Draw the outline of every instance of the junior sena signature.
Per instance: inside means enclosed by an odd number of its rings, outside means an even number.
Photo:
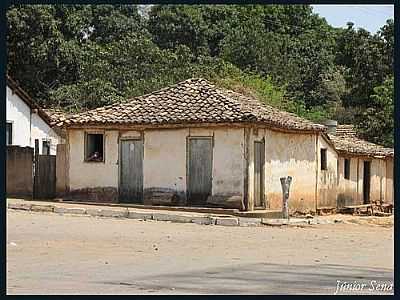
[[[354,281],[351,282],[338,280],[337,281],[336,289],[334,294],[336,294],[342,292],[359,292],[363,291],[376,292],[393,292],[394,289],[393,282],[372,280],[369,281],[369,283]]]

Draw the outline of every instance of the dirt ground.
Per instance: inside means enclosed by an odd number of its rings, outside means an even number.
[[[342,217],[351,220],[358,219],[363,221],[301,227],[234,227],[104,218],[84,216],[62,215],[8,210],[7,218],[7,294],[336,294],[368,294],[393,293],[389,286],[393,281],[393,228],[388,217],[383,225],[366,219]],[[338,281],[342,283],[367,284],[363,290],[337,290]],[[378,290],[378,284],[384,284],[386,291]]]

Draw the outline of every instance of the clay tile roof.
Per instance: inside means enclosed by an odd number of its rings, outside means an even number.
[[[218,88],[206,80],[199,78],[195,79],[189,79],[155,92],[128,100],[124,102],[95,109],[73,115],[57,125],[69,126],[73,125],[126,124],[139,125],[154,124],[225,123],[251,122],[264,124],[268,126],[293,130],[312,131],[325,131],[324,126],[316,124],[290,113],[284,112],[270,106],[261,103],[257,100],[229,90]]]
[[[357,134],[354,128],[354,125],[350,125],[348,124],[346,125],[338,125],[336,129],[336,136],[351,136],[356,137],[357,135]]]
[[[353,125],[338,125],[336,131],[336,135],[329,134],[329,137],[332,141],[337,151],[345,154],[349,154],[370,156],[393,157],[394,155],[394,148],[387,148],[364,140],[358,137],[355,130]]]
[[[46,108],[47,109],[43,109],[43,110],[47,115],[50,119],[51,125],[55,125],[66,120],[71,114],[69,114],[60,109],[56,109]]]

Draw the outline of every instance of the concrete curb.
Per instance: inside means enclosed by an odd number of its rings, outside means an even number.
[[[10,209],[19,210],[38,212],[51,212],[59,214],[82,215],[86,215],[94,217],[128,218],[131,219],[165,221],[180,223],[193,223],[203,225],[239,226],[239,218],[237,217],[214,216],[210,215],[195,215],[170,212],[154,212],[138,211],[137,209],[125,208],[108,208],[74,207],[67,207],[50,204],[13,203],[8,203],[7,207]]]
[[[162,212],[142,211],[132,208],[123,208],[119,207],[111,208],[77,207],[66,207],[55,204],[19,203],[7,203],[8,209],[28,211],[39,212],[50,212],[59,214],[84,215],[96,217],[126,218],[130,219],[164,221],[179,223],[193,223],[203,225],[236,226],[241,226],[245,227],[252,226],[260,226],[264,225],[271,226],[290,226],[309,225],[341,223],[341,220],[336,220],[331,222],[327,220],[309,219],[276,219],[254,218],[237,217],[225,215],[206,215],[177,212],[173,211],[169,212]]]

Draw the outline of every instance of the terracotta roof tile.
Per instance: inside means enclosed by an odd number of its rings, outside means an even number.
[[[394,153],[394,148],[387,148],[364,140],[358,137],[355,130],[353,125],[338,125],[336,131],[336,135],[329,134],[329,137],[332,141],[337,151],[342,153],[358,155],[375,156],[389,157],[393,157]]]
[[[338,125],[336,129],[336,136],[357,136],[357,134],[354,128],[354,125],[346,124],[348,125]]]
[[[149,94],[131,99],[125,102],[111,105],[76,114],[57,124],[66,126],[92,124],[130,124],[134,125],[159,124],[217,123],[229,123],[252,122],[264,124],[268,126],[293,130],[314,131],[325,131],[324,126],[316,124],[290,113],[285,112],[261,103],[257,100],[229,90],[219,88],[204,79],[189,79],[182,82]]]
[[[64,121],[68,118],[70,114],[67,113],[60,109],[52,109],[48,108],[46,109],[42,109],[50,119],[51,126]]]

